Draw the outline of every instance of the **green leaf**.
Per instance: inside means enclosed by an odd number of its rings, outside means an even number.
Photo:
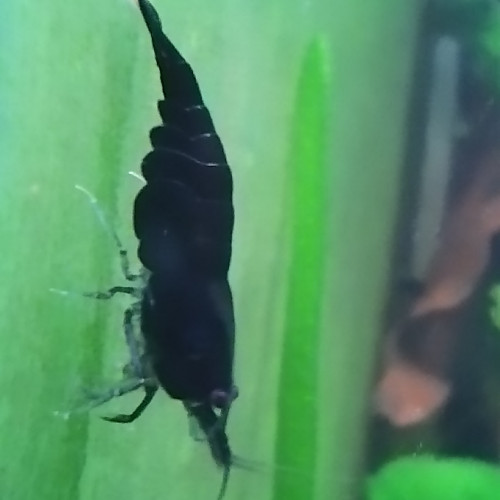
[[[497,467],[472,460],[450,459],[439,459],[423,456],[416,458],[402,458],[387,465],[370,480],[370,489],[369,500],[419,500],[423,498],[427,500],[469,500],[473,499],[488,500],[493,500],[497,498],[500,485],[500,473]]]

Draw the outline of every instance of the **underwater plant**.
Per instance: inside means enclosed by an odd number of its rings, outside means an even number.
[[[500,486],[500,472],[497,467],[474,460],[437,458],[430,456],[400,458],[390,463],[368,480],[366,499],[371,500],[434,500],[469,500],[473,499],[488,500],[497,500]]]

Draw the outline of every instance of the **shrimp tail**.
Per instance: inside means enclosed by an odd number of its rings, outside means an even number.
[[[191,67],[169,39],[164,33],[162,27],[162,23],[156,10],[148,0],[138,0],[139,6],[152,40],[152,43],[157,64],[160,71],[160,77],[164,95],[180,103],[194,104],[202,104],[202,98],[200,89]],[[171,78],[173,67],[175,67],[175,79]]]

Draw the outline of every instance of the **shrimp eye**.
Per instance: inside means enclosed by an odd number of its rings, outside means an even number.
[[[228,407],[239,395],[238,387],[232,386],[229,392],[219,389],[215,389],[210,395],[210,401],[213,406],[219,409],[223,409]]]
[[[228,393],[224,391],[217,389],[210,394],[210,401],[213,406],[219,409],[226,407],[228,398]]]

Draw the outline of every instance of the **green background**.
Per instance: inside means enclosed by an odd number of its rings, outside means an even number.
[[[213,0],[155,1],[167,32],[193,65],[231,163],[234,173],[236,222],[230,279],[234,290],[237,325],[236,375],[241,394],[230,417],[229,433],[235,454],[258,463],[258,471],[233,471],[226,499],[351,499],[359,485],[364,422],[375,335],[386,283],[390,240],[395,210],[418,1],[328,0]],[[12,500],[214,499],[221,480],[205,446],[189,438],[185,413],[179,404],[161,395],[139,421],[127,427],[102,422],[97,415],[131,408],[138,396],[131,395],[100,410],[66,415],[78,402],[83,387],[103,387],[119,378],[125,356],[120,317],[127,300],[105,303],[48,293],[50,287],[90,291],[121,282],[116,251],[83,196],[72,187],[79,183],[95,194],[134,256],[135,244],[131,227],[131,202],[141,183],[126,173],[137,170],[148,147],[148,129],[160,121],[155,108],[160,88],[149,39],[137,8],[131,0],[18,0],[0,3],[0,241],[2,245],[0,311],[0,498]]]

